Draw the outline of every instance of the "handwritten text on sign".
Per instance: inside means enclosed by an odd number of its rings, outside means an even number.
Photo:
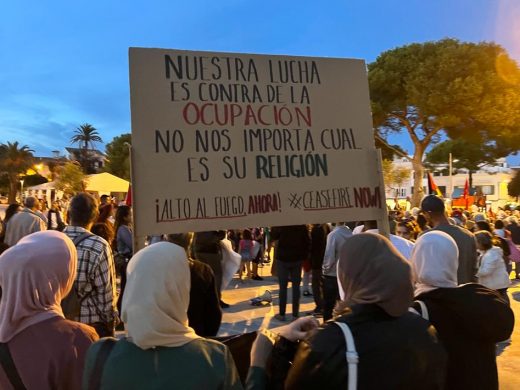
[[[130,70],[132,113],[132,141],[134,153],[134,183],[136,226],[139,234],[193,231],[251,226],[269,226],[354,219],[375,218],[382,208],[382,193],[375,159],[365,65],[357,60],[248,55],[242,54],[207,53],[152,49],[130,49]]]

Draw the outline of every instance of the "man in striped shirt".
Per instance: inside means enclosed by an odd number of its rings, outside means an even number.
[[[71,224],[64,229],[64,233],[73,241],[84,234],[83,239],[76,244],[78,256],[77,274],[74,286],[81,303],[80,314],[75,320],[93,326],[96,330],[100,337],[114,336],[114,328],[118,321],[116,289],[116,280],[113,256],[109,243],[105,239],[93,234],[87,235],[98,215],[98,205],[96,199],[87,193],[80,193],[71,199],[68,213]]]

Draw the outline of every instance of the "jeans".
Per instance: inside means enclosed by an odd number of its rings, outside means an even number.
[[[277,270],[279,282],[279,314],[285,315],[286,311],[287,297],[287,288],[289,280],[292,282],[292,312],[293,316],[298,316],[299,312],[300,289],[301,277],[301,271],[302,263],[301,261],[293,262],[286,262],[278,260],[277,263]]]
[[[322,279],[323,285],[323,304],[322,302],[323,310],[323,316],[324,322],[332,318],[332,313],[337,300],[339,300],[339,290],[337,282],[337,277],[329,276],[324,275]]]

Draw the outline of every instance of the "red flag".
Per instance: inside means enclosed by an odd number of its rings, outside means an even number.
[[[132,189],[130,184],[124,201],[125,205],[130,206],[132,206]]]
[[[441,192],[434,181],[432,176],[431,173],[428,173],[428,184],[429,194],[433,194],[442,197],[442,193]]]
[[[466,179],[463,194],[463,198],[465,201],[465,207],[466,211],[468,209],[469,197],[469,183],[468,179]]]

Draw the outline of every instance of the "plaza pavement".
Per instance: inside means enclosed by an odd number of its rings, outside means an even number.
[[[232,280],[229,286],[222,294],[223,300],[232,306],[223,310],[224,314],[219,334],[221,336],[255,331],[262,327],[272,328],[287,323],[278,321],[272,317],[278,313],[278,286],[276,278],[271,276],[270,265],[259,269],[260,276],[265,277],[263,281],[246,280],[241,282],[236,278]],[[499,374],[500,390],[520,390],[520,281],[513,280],[509,291],[512,307],[515,313],[516,322],[513,334],[510,342],[501,343],[497,345],[497,362]],[[271,291],[273,295],[273,304],[262,307],[258,307],[250,305],[250,299],[262,294],[266,289]],[[315,306],[312,297],[301,297],[300,313],[305,314],[313,310]],[[286,317],[291,318],[291,287],[289,283],[288,294],[288,301]]]

